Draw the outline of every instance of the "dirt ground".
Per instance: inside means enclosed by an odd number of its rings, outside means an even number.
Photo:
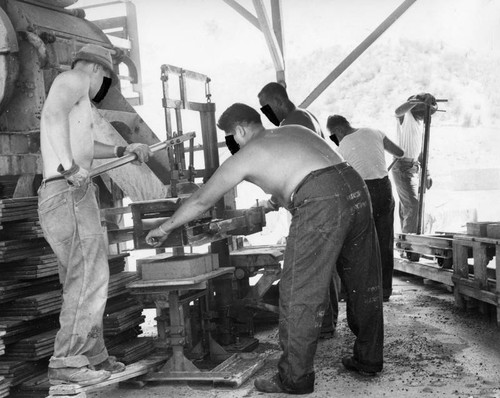
[[[316,377],[315,392],[307,396],[316,397],[408,397],[500,398],[500,330],[496,328],[495,319],[471,309],[465,312],[454,308],[453,295],[445,285],[424,281],[420,278],[398,273],[394,279],[394,294],[389,302],[384,304],[385,326],[385,369],[376,377],[368,378],[345,370],[340,362],[341,357],[351,352],[354,337],[347,326],[345,315],[345,303],[341,303],[337,336],[332,339],[320,341],[315,362]],[[276,324],[260,326],[256,336],[260,342],[257,352],[267,356],[265,366],[238,388],[190,383],[148,383],[142,388],[111,387],[103,391],[87,394],[89,398],[175,397],[206,398],[280,397],[285,394],[264,394],[255,390],[253,383],[255,377],[271,377],[276,370],[276,364],[280,354],[278,345]]]

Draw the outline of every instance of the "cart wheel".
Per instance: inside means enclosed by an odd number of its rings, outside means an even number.
[[[418,262],[420,258],[420,254],[412,252],[406,252],[408,260],[412,261],[413,262]]]
[[[437,261],[440,268],[447,269],[451,269],[452,267],[452,259],[450,258],[437,258]]]

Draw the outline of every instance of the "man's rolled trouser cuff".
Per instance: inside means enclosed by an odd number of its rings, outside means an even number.
[[[83,355],[78,355],[74,356],[57,358],[53,356],[50,359],[49,368],[79,368],[90,365],[89,361],[87,357]]]

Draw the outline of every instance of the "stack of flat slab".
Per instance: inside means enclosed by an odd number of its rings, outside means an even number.
[[[11,345],[21,340],[43,332],[57,328],[59,324],[58,318],[58,314],[56,314],[29,321],[17,320],[8,320],[2,319],[0,325],[0,333],[4,333],[3,340],[6,345]]]
[[[22,220],[33,218],[38,218],[37,207],[38,198],[36,197],[15,198],[11,199],[4,199],[0,200],[0,223],[3,224],[7,222]]]
[[[3,318],[31,320],[59,312],[62,304],[62,296],[60,290],[54,290],[46,292],[19,298],[0,307],[0,312]]]
[[[118,301],[116,300],[108,300],[103,320],[104,330],[104,337],[115,336],[133,327],[142,324],[145,318],[142,314],[143,308],[137,301],[130,297],[126,297]]]
[[[190,278],[211,272],[219,268],[218,255],[209,253],[205,254],[186,254],[178,257],[168,253],[163,253],[157,255],[137,260],[137,267],[139,276],[143,280],[164,280]]]
[[[38,279],[59,274],[58,273],[58,264],[56,255],[54,253],[36,256],[34,256],[14,262],[0,263],[1,279],[18,280],[25,280]]]
[[[46,364],[35,362],[13,360],[11,361],[4,361],[0,362],[0,376],[3,376],[11,387],[22,383],[34,377],[46,372]]]
[[[9,396],[10,390],[9,384],[7,380],[4,376],[0,376],[0,398],[6,397]]]
[[[54,329],[21,340],[9,346],[8,354],[4,357],[8,360],[14,360],[37,361],[48,357],[52,355],[55,339],[58,329]]]

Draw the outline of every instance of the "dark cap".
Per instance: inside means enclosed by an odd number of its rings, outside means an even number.
[[[72,69],[76,62],[80,60],[84,60],[90,62],[98,64],[106,68],[110,72],[112,80],[112,85],[116,85],[118,83],[119,79],[113,68],[113,63],[111,54],[110,50],[98,45],[92,44],[87,44],[80,49],[76,54],[73,60],[72,65]]]

